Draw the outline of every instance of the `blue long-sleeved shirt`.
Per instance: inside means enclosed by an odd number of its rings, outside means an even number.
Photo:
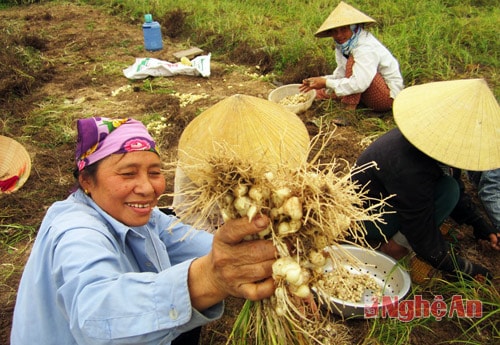
[[[223,312],[223,302],[201,312],[194,309],[191,305],[188,289],[188,270],[192,260],[209,252],[212,244],[212,235],[207,232],[192,229],[155,208],[148,224],[141,227],[130,228],[114,219],[97,206],[88,196],[79,190],[65,200],[55,203],[48,211],[42,223],[21,279],[14,313],[11,341],[11,345],[86,344],[168,344],[179,334],[219,318]]]

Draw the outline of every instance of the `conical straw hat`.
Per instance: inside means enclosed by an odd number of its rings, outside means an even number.
[[[350,25],[352,24],[367,23],[373,23],[377,21],[358,10],[342,1],[341,1],[319,28],[315,34],[316,37],[330,37],[329,29],[330,30],[334,28]]]
[[[31,167],[31,158],[24,146],[15,140],[5,136],[0,136],[0,194],[5,193],[11,193],[17,191],[26,181],[30,175]]]
[[[394,118],[403,135],[416,147],[429,156],[447,165],[466,170],[481,171],[500,168],[500,107],[484,79],[467,79],[461,80],[435,82],[406,88],[398,94],[393,105]]]
[[[295,168],[306,162],[310,143],[308,132],[303,122],[297,115],[278,104],[267,100],[251,96],[236,94],[221,101],[206,110],[187,125],[179,140],[178,151],[180,165],[185,167],[185,174],[195,183],[200,182],[197,178],[197,167],[202,169],[208,158],[214,155],[218,155],[225,150],[229,149],[232,155],[246,161],[268,167],[270,172],[283,165]]]

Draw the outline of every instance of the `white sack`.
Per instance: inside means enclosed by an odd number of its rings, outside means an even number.
[[[143,79],[149,76],[157,77],[162,76],[167,77],[177,75],[186,75],[208,77],[210,76],[210,54],[196,57],[191,62],[192,66],[188,66],[181,63],[173,63],[153,58],[137,58],[134,64],[123,70],[124,75],[129,79]]]

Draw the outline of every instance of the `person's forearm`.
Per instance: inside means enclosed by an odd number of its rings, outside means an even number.
[[[204,256],[193,261],[190,267],[188,275],[188,285],[192,307],[199,311],[202,311],[220,302],[226,298],[228,294],[217,287],[212,283],[212,279],[210,279],[211,270],[209,268],[209,256]]]

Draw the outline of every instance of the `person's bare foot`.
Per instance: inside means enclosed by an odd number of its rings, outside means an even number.
[[[404,257],[409,254],[409,253],[408,249],[403,246],[400,245],[393,240],[391,238],[388,242],[384,243],[380,246],[380,250],[384,253],[392,257],[397,260],[398,260]]]
[[[318,100],[337,99],[337,95],[336,97],[335,93],[328,93],[325,88],[321,89],[316,89],[316,97],[314,97]]]
[[[343,109],[350,110],[354,110],[352,111],[356,110],[357,106],[356,104],[343,104]]]

